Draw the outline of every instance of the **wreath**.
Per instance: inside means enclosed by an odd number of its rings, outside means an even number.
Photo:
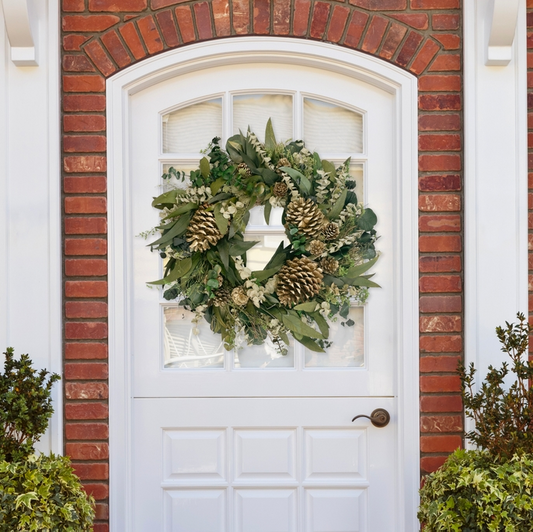
[[[309,151],[302,141],[277,142],[269,119],[263,144],[252,131],[230,137],[223,151],[218,137],[213,139],[197,169],[188,176],[172,167],[163,176],[165,192],[153,200],[152,206],[161,211],[161,224],[154,229],[162,235],[149,245],[152,251],[157,250],[165,261],[163,278],[148,284],[165,286],[163,297],[167,300],[178,300],[180,305],[195,313],[193,325],[202,319],[207,320],[212,331],[221,334],[226,349],[238,348],[242,343],[259,345],[270,341],[281,354],[286,354],[290,335],[310,350],[322,353],[329,345],[329,320],[337,321],[339,315],[344,326],[353,326],[348,312],[352,303],[364,304],[370,287],[380,286],[370,280],[373,275],[364,275],[378,259],[375,249],[377,217],[373,211],[359,203],[355,190],[356,183],[349,175],[350,158],[338,167]],[[267,225],[273,208],[283,208],[282,220],[288,243],[281,243],[263,270],[253,271],[247,267],[247,253],[257,242],[244,240],[244,233],[250,217],[250,209],[262,205]]]

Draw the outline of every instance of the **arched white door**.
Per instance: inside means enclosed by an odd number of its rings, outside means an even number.
[[[401,333],[398,329],[401,255],[398,249],[398,157],[397,98],[394,93],[347,75],[307,65],[284,64],[266,60],[256,63],[249,62],[193,70],[161,81],[129,95],[127,187],[124,198],[128,206],[124,232],[129,322],[128,365],[131,369],[130,414],[131,459],[127,466],[131,481],[131,529],[136,531],[209,532],[392,532],[404,530],[400,476],[404,465],[400,463],[398,369]],[[207,142],[216,135],[224,141],[235,132],[249,126],[261,136],[270,116],[278,139],[301,138],[324,158],[338,163],[351,156],[358,197],[378,214],[379,252],[375,279],[383,288],[373,290],[366,305],[350,309],[355,327],[332,326],[333,347],[324,354],[312,353],[299,344],[290,347],[287,357],[279,357],[267,347],[257,346],[237,352],[225,352],[218,338],[205,327],[195,336],[187,312],[162,298],[160,290],[147,287],[146,282],[161,277],[161,259],[146,247],[146,241],[136,235],[157,224],[158,215],[150,206],[151,197],[158,196],[162,172],[170,166],[186,170],[195,167]],[[257,261],[282,238],[283,229],[279,222],[266,227],[259,212],[254,214],[247,230],[261,240]],[[384,428],[375,428],[366,418],[350,421],[358,414],[368,415],[377,408],[387,409],[392,421]]]

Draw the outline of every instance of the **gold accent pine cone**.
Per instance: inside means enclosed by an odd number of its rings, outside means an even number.
[[[273,187],[273,195],[276,197],[285,197],[288,191],[288,188],[286,184],[282,182],[276,182]]]
[[[311,237],[313,237],[320,233],[324,226],[325,218],[323,214],[311,199],[306,200],[301,197],[289,203],[286,210],[286,224],[289,225],[296,226],[301,234]]]
[[[340,232],[339,227],[336,223],[331,222],[327,224],[324,228],[324,235],[327,241],[328,240],[334,240],[338,237]]]
[[[204,252],[212,246],[214,246],[223,236],[220,232],[216,223],[214,215],[212,211],[208,211],[201,207],[196,210],[196,211],[191,219],[186,235],[186,239],[190,244],[190,250],[195,251]]]
[[[335,274],[337,271],[339,267],[339,263],[335,258],[331,257],[326,257],[321,260],[320,265],[325,274]]]
[[[316,295],[320,290],[322,286],[323,275],[320,269],[316,263],[307,257],[301,257],[287,261],[280,271],[278,277],[278,283],[276,293],[281,304],[288,307],[307,301]]]

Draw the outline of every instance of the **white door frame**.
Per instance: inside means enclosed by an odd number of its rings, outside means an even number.
[[[132,248],[124,237],[131,215],[130,207],[125,200],[129,195],[129,100],[130,96],[163,80],[196,70],[248,62],[275,62],[310,66],[356,78],[395,95],[395,131],[396,135],[394,209],[396,224],[395,242],[398,256],[396,278],[397,293],[396,332],[396,389],[398,393],[398,470],[397,486],[399,505],[400,531],[407,532],[418,529],[417,511],[419,482],[419,344],[418,321],[419,314],[418,271],[418,214],[417,79],[412,75],[378,58],[331,44],[287,38],[265,37],[238,37],[201,43],[176,49],[143,61],[111,77],[107,82],[108,233],[109,345],[110,503],[110,526],[112,532],[131,530],[131,477],[130,472],[131,450],[131,367],[129,354],[131,350],[130,330],[131,316],[129,296],[132,284],[127,267]]]

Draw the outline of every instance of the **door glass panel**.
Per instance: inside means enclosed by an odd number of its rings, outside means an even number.
[[[349,319],[354,320],[354,326],[341,325],[343,321],[340,317],[337,322],[330,322],[330,327],[329,338],[333,341],[333,345],[327,349],[325,353],[320,353],[312,352],[306,349],[305,358],[305,364],[306,368],[330,367],[360,367],[364,366],[364,309],[361,307],[351,307],[349,315]]]
[[[215,334],[211,331],[207,322],[203,319],[197,324],[192,323],[193,313],[182,308],[173,306],[163,308],[164,320],[164,368],[178,368],[182,369],[201,368],[224,368],[224,347],[220,334]]]
[[[308,149],[322,154],[329,153],[363,153],[363,118],[361,114],[337,105],[315,99],[304,98],[304,140]]]
[[[284,141],[293,138],[293,107],[292,96],[279,94],[249,94],[247,95],[235,95],[233,98],[233,131],[235,135],[241,130],[244,134],[249,127],[257,136],[261,142],[264,142],[264,135],[267,122],[271,117],[275,136],[278,141]]]
[[[236,350],[234,360],[234,368],[239,369],[247,368],[254,369],[287,368],[294,368],[294,350],[293,341],[291,341],[291,345],[287,347],[282,341],[280,344],[289,350],[285,356],[280,353],[269,337],[263,345],[244,345],[242,349]]]
[[[222,99],[218,98],[184,107],[162,117],[163,129],[163,153],[177,153],[186,154],[199,153],[206,148],[209,143],[215,136],[222,137]]]

